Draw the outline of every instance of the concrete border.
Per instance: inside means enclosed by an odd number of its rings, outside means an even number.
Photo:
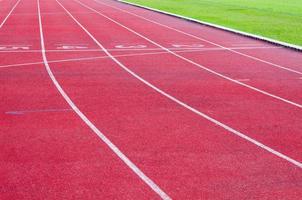
[[[200,24],[226,31],[241,35],[242,36],[248,37],[267,42],[277,45],[282,46],[299,51],[302,51],[302,46],[290,44],[285,42],[283,42],[265,37],[249,33],[222,26],[203,21],[187,17],[181,15],[175,14],[168,12],[149,7],[140,5],[135,3],[128,2],[124,0],[116,0],[119,2],[134,6],[145,9],[153,11],[167,15],[175,17],[189,21]]]

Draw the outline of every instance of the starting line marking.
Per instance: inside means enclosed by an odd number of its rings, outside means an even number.
[[[88,45],[78,44],[57,44],[56,47],[56,49],[61,50],[73,50],[84,49],[88,49]]]
[[[148,47],[147,45],[137,44],[133,45],[129,45],[119,44],[121,45],[116,45],[115,48],[120,49],[144,49]],[[201,44],[172,44],[171,47],[174,48],[202,48],[205,46]],[[168,46],[167,48],[169,48]]]
[[[22,50],[30,50],[31,45],[0,45],[0,51],[7,51]]]
[[[139,56],[154,55],[169,54],[168,52],[164,51],[158,51],[156,52],[148,52],[140,53],[124,54],[120,54],[113,56],[117,58],[120,57],[132,57]],[[48,62],[50,63],[71,62],[75,61],[90,60],[99,59],[108,58],[108,56],[98,56],[96,57],[87,57],[77,58],[58,60],[52,60]],[[218,48],[213,48],[209,49],[185,49],[181,50],[181,49],[175,51],[175,52],[180,53],[192,53],[197,52],[195,53],[206,51],[211,51],[220,50],[224,51],[224,49]],[[24,66],[35,65],[39,64],[43,64],[43,62],[30,62],[26,63],[18,63],[14,64],[0,65],[0,69],[3,68],[15,67]],[[80,51],[82,50],[46,50],[46,52],[69,52]],[[116,51],[116,49],[107,49],[107,51]],[[15,52],[27,52],[25,51],[12,51]],[[100,51],[100,49],[95,49],[97,50],[92,50],[95,51]],[[41,50],[36,50],[38,51],[33,51],[36,52],[41,52]]]
[[[76,46],[65,46],[61,48],[63,49],[49,49],[45,51],[48,52],[75,52],[88,51],[86,52],[92,51],[90,52],[97,51],[104,51],[100,49],[92,49]],[[226,49],[218,48],[214,47],[204,48],[199,48],[195,47],[197,48],[167,48],[167,49],[172,51],[191,50],[192,52],[196,51],[226,51]],[[40,52],[43,50],[35,49],[16,49],[18,50],[10,49],[12,50],[4,49],[0,49],[0,53],[22,53],[24,52],[29,53],[33,53]],[[112,49],[106,49],[109,51],[150,51],[163,50],[160,48],[142,48],[138,49],[136,48],[132,49],[128,48],[129,49],[123,48],[114,48]],[[283,47],[268,47],[264,46],[262,47],[237,47],[231,48],[229,49],[236,50],[247,50],[266,49],[278,49]]]
[[[115,48],[126,49],[140,49],[147,48],[147,46],[145,45],[116,45]]]
[[[201,44],[172,44],[172,47],[179,48],[202,48],[205,46]]]

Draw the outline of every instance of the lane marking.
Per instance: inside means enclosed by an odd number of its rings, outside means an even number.
[[[65,62],[80,61],[87,60],[104,59],[109,57],[107,56],[98,56],[94,57],[90,57],[76,58],[69,59],[53,60],[49,60],[48,63],[56,63]],[[156,51],[158,52],[139,53],[127,54],[123,54],[115,55],[114,57],[118,58],[119,57],[132,57],[139,56],[154,55],[169,54],[169,52],[165,51],[159,51],[161,52]],[[15,67],[32,65],[43,64],[43,62],[30,62],[26,63],[21,63],[4,65],[0,65],[0,68],[4,68]],[[197,53],[195,52],[211,51],[202,49],[200,50],[192,49],[194,50],[178,50],[174,52],[183,53],[190,53],[192,52]],[[106,49],[109,51],[115,51],[115,49]],[[102,49],[98,49],[98,51],[102,51]],[[50,52],[46,50],[45,52]],[[157,49],[155,50],[159,50],[161,49]],[[37,51],[40,52],[42,51]],[[62,51],[65,52],[67,51]]]
[[[88,47],[83,45],[58,45],[56,48],[56,49],[61,50],[77,50],[81,49],[79,50],[88,49]]]
[[[100,49],[49,49],[44,51],[49,52],[87,52],[92,51],[90,52],[96,51],[100,51]],[[166,49],[173,50],[192,50],[209,51],[225,51],[225,49],[219,48],[168,48]],[[108,51],[145,51],[162,50],[162,48],[153,48],[135,49],[115,49],[117,48],[110,49],[109,47]],[[239,47],[233,48],[231,49],[248,50],[267,49],[274,49],[283,48],[281,47],[267,47],[263,46],[265,47]],[[12,50],[8,51],[0,50],[0,53],[29,53],[42,52],[42,50],[18,50],[20,51]]]
[[[201,44],[172,44],[173,47],[178,48],[202,48],[205,46]]]
[[[11,10],[5,18],[0,25],[0,30],[2,28],[5,23],[11,15],[12,13],[15,9],[21,0],[18,0]]]
[[[92,11],[114,23],[122,27],[136,35],[148,41],[156,46],[157,46],[179,58],[208,72],[218,76],[229,81],[242,86],[250,89],[273,98],[284,102],[288,104],[292,105],[301,109],[302,105],[298,103],[292,101],[270,93],[255,87],[236,80],[227,76],[226,76],[195,62],[172,51],[163,46],[148,38],[128,27],[103,14],[81,2],[77,0],[73,1],[77,2],[84,7]]]
[[[271,153],[276,156],[285,160],[300,168],[302,168],[302,163],[291,158],[273,149],[242,133],[223,123],[211,117],[192,107],[176,98],[165,92],[141,77],[137,74],[128,68],[108,52],[92,34],[78,21],[74,17],[61,3],[56,0],[59,4],[68,14],[87,34],[99,47],[101,47],[108,56],[123,69],[134,77],[141,81],[143,83],[156,91],[160,94],[166,97],[176,103],[187,109],[200,116],[228,131],[253,144]]]
[[[58,109],[52,108],[54,109],[45,109],[31,110],[27,110],[13,111],[9,111],[5,112],[6,114],[13,115],[22,115],[28,113],[36,113],[51,112],[61,112],[72,111],[72,109]]]
[[[0,45],[0,50],[1,52],[4,51],[8,52],[22,50],[25,52],[28,50],[30,50],[30,46],[32,45]]]
[[[90,44],[88,43],[67,43],[63,42],[65,43],[55,43],[55,45],[82,45],[87,46]],[[64,13],[66,14],[65,11]],[[92,12],[91,11],[91,13],[92,13]]]
[[[148,47],[145,45],[116,45],[115,48],[122,49],[144,49]]]
[[[90,128],[94,133],[98,135],[101,140],[127,165],[139,178],[143,181],[154,191],[163,199],[168,200],[172,199],[156,184],[140,170],[129,158],[118,149],[118,147],[113,144],[95,125],[87,118],[73,102],[63,89],[56,79],[48,63],[45,51],[44,36],[43,32],[42,21],[40,11],[40,0],[37,0],[38,4],[38,11],[39,25],[41,45],[42,51],[42,55],[45,67],[52,81],[62,96],[70,106],[75,112]],[[59,5],[71,16],[71,14],[63,7],[61,3],[56,0]]]
[[[144,17],[125,10],[106,4],[103,3],[97,0],[93,0],[96,2],[103,5],[116,9],[129,14],[145,20],[158,25],[185,35],[189,36],[189,37],[197,39],[219,47],[232,52],[239,55],[267,64],[275,67],[278,68],[291,72],[302,75],[302,72],[287,67],[281,66],[283,65],[276,64],[272,62],[266,61],[262,59],[243,53],[221,45],[203,38],[197,36],[180,30],[160,23]]]

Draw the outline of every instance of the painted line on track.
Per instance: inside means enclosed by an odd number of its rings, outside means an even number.
[[[0,25],[0,30],[2,28],[5,23],[11,15],[12,13],[15,9],[21,0],[18,0],[16,3],[5,18]]]
[[[45,50],[44,37],[42,23],[42,19],[40,13],[40,0],[37,0],[38,4],[38,14],[39,22],[40,36],[42,52],[42,55],[45,67],[52,81],[62,96],[74,111],[90,128],[94,133],[98,135],[101,140],[124,162],[133,172],[164,200],[170,200],[171,198],[156,184],[148,177],[125,155],[97,128],[79,109],[65,92],[59,83],[56,79],[48,63]],[[56,0],[59,5],[71,16],[71,14],[65,9],[61,3]]]
[[[103,5],[116,9],[129,14],[145,20],[158,25],[177,32],[183,34],[192,38],[199,39],[197,40],[203,41],[216,46],[232,52],[239,55],[249,58],[253,60],[261,62],[277,68],[281,69],[298,74],[302,75],[302,72],[300,71],[289,68],[275,63],[261,59],[254,56],[249,55],[245,53],[240,52],[232,49],[233,48],[226,47],[224,46],[200,37],[186,32],[180,30],[160,23],[155,21],[136,14],[117,7],[106,4],[103,3],[96,0],[93,0],[96,2]],[[131,4],[131,3],[120,1],[120,2],[129,4],[130,6]],[[147,10],[151,10],[153,9],[149,9]],[[144,6],[139,6],[142,7]]]
[[[160,94],[166,97],[174,102],[200,116],[205,119],[226,130],[231,133],[232,133],[249,142],[265,150],[274,155],[287,161],[300,168],[302,168],[302,163],[287,156],[271,148],[252,138],[242,133],[223,123],[201,112],[176,98],[165,92],[141,77],[137,74],[128,68],[108,52],[102,45],[84,26],[76,19],[74,17],[69,11],[65,9],[65,7],[56,0],[66,11],[69,15],[87,34],[99,47],[103,49],[106,54],[116,63],[123,69],[131,75],[140,81]]]
[[[70,59],[52,60],[48,60],[48,63],[55,63],[81,61],[89,60],[104,59],[109,58],[109,56],[97,56],[95,57],[90,57],[74,58]],[[114,56],[115,58],[124,57],[130,57],[141,56],[154,55],[169,54],[169,52],[160,50],[162,51],[158,52],[153,52],[141,53],[123,54],[116,55]],[[3,68],[18,67],[34,65],[42,64],[45,62],[31,62],[27,63],[20,63],[4,65],[0,65],[0,69]],[[178,50],[180,51],[175,51],[173,52],[182,53],[189,53],[193,52],[196,53],[206,51],[204,50]],[[104,51],[101,49],[99,49],[99,51]],[[111,50],[106,49],[109,51]],[[47,51],[48,50],[44,51],[47,52]],[[43,51],[38,51],[41,52]]]
[[[292,101],[273,94],[242,82],[236,80],[232,78],[219,73],[213,70],[195,62],[170,50],[163,46],[148,38],[143,35],[124,25],[105,15],[96,10],[77,0],[73,1],[77,2],[84,7],[95,12],[97,14],[120,26],[138,36],[142,38],[170,53],[176,57],[177,57],[193,65],[206,71],[222,78],[229,81],[247,88],[253,90],[262,94],[273,98],[283,102],[299,108],[302,109],[302,105],[298,103]]]
[[[193,50],[205,52],[210,51],[225,51],[225,49],[218,48],[214,48],[208,47],[210,48],[166,48],[172,51],[181,50]],[[48,52],[73,52],[94,52],[103,51],[100,49],[76,49],[70,50],[54,49],[51,49],[47,50],[44,51]],[[113,49],[106,49],[109,51],[148,51],[163,50],[160,48],[147,48],[141,49],[143,48],[137,49],[120,49],[114,48],[116,49],[111,48]],[[41,50],[1,50],[0,48],[0,53],[38,53],[43,51]],[[284,48],[282,47],[270,47],[265,46],[261,47],[235,47],[230,49],[246,50],[250,50],[267,49],[275,49]]]

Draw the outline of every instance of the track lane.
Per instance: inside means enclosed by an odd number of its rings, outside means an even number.
[[[94,199],[102,197],[104,199],[114,199],[118,198],[129,199],[147,197],[156,199],[156,195],[144,188],[144,184],[138,180],[133,174],[129,173],[127,167],[112,155],[111,151],[104,145],[70,109],[54,87],[43,65],[36,64],[25,67],[11,68],[0,68],[0,97],[2,104],[0,104],[0,186],[0,199]],[[22,0],[11,17],[0,32],[2,41],[6,40],[13,44],[17,44],[21,41],[30,41],[31,46],[38,50],[40,40],[36,1]],[[0,59],[0,64],[15,62],[16,58],[19,62],[41,60],[41,52],[28,54],[23,52],[17,58],[15,53],[7,53],[4,59]],[[63,57],[70,57],[68,53]],[[27,27],[22,23],[27,22]]]
[[[233,56],[228,52],[224,51],[218,52],[209,52],[205,54],[201,53],[179,53],[187,58],[193,60],[198,63],[201,63],[206,66],[210,66],[214,70],[231,77],[234,79],[260,89],[270,92],[270,93],[299,104],[302,104],[302,93],[301,82],[299,79],[302,75],[298,74],[293,74],[289,72],[284,72],[280,73],[280,70],[276,68],[271,69],[263,64],[258,64],[252,63],[243,57]],[[274,51],[274,49],[266,49],[266,51]],[[264,51],[256,49],[255,52],[260,51]]]
[[[158,198],[157,194],[152,192],[152,188],[164,199],[169,199],[169,197],[164,193],[156,185],[137,168],[114,144],[110,142],[102,132],[93,125],[89,120],[77,107],[67,95],[55,77],[56,75],[63,76],[68,79],[73,76],[84,75],[80,73],[59,73],[57,72],[53,73],[47,61],[47,57],[57,57],[57,53],[49,53],[47,55],[43,53],[44,62],[47,72],[57,89],[67,102],[74,112],[78,115],[79,119],[91,129],[91,132],[93,132],[103,141],[102,146],[105,145],[107,150],[111,151],[111,156],[114,155],[113,160],[118,160],[119,165],[115,166],[108,162],[108,167],[112,168],[120,172],[117,174],[111,171],[103,171],[109,176],[103,181],[110,182],[117,185],[110,185],[111,190],[107,191],[102,191],[104,194],[99,195],[107,199],[109,195],[115,198],[125,196],[125,199],[143,198],[144,199],[156,199]],[[42,49],[55,43],[66,44],[68,40],[69,44],[91,44],[92,40],[87,40],[87,35],[79,33],[80,29],[74,29],[76,27],[73,21],[69,19],[67,15],[54,15],[50,18],[46,16],[43,17],[41,16],[39,20],[40,26],[41,43]],[[41,1],[44,5],[41,10],[43,13],[46,9],[49,13],[49,9],[62,10],[55,1]],[[65,31],[57,32],[56,29],[61,27],[61,24]],[[151,184],[151,189],[146,186],[144,182]],[[74,34],[70,35],[70,30],[73,30]],[[104,185],[97,185],[93,187],[102,187]],[[90,66],[80,65],[82,67],[88,67]],[[133,172],[127,167],[130,166]],[[66,53],[65,56],[68,55],[71,53]],[[91,56],[96,53],[94,51]],[[86,77],[81,76],[81,79]],[[103,179],[105,177],[98,177]],[[128,181],[130,177],[132,180]],[[58,23],[59,20],[62,24]],[[81,83],[81,80],[77,81]],[[138,179],[142,177],[142,180]],[[78,84],[76,85],[80,88]],[[40,12],[40,5],[39,10]]]
[[[126,199],[141,198],[148,196],[156,200],[156,196],[144,189],[144,185],[137,180],[119,160],[115,159],[110,150],[104,145],[100,143],[98,138],[94,136],[72,111],[68,110],[66,104],[53,87],[42,65],[37,70],[37,66],[20,69],[6,69],[1,71],[1,100],[5,105],[0,107],[1,113],[0,132],[5,134],[0,134],[0,161],[1,199],[95,199],[99,198],[106,199],[114,199],[119,198]],[[57,112],[46,112],[51,109]],[[27,79],[30,74],[31,80]],[[32,111],[26,113],[21,111]],[[4,76],[6,81],[2,81]],[[58,111],[63,109],[67,111]]]
[[[269,43],[260,41],[246,37],[242,37],[232,33],[202,25],[197,25],[193,23],[184,23],[184,21],[177,18],[150,11],[121,3],[112,1],[105,1],[93,0],[98,3],[109,6],[113,8],[153,23],[170,30],[192,38],[212,44],[227,50],[231,51],[236,54],[253,60],[259,62],[265,63],[274,67],[282,68],[299,72],[301,72],[301,67],[300,63],[295,60],[301,59],[301,53],[286,48],[274,50],[274,53],[266,51],[264,55],[263,52],[247,52],[229,49],[234,46],[251,45],[269,45]]]
[[[302,104],[302,91],[300,85],[301,81],[298,79],[302,76],[302,72],[298,74],[282,70],[278,68],[244,57],[229,51],[222,51],[215,53],[178,53],[182,56],[206,67],[213,71],[211,73],[218,75],[217,73],[224,75],[227,80],[232,81],[230,78],[236,81],[242,79],[249,79],[249,82],[236,83],[254,87],[249,89],[259,89],[261,90],[298,104],[299,104],[300,109]],[[99,7],[100,11],[124,25],[163,46],[167,48],[173,44],[183,44],[187,45],[194,44],[208,45],[212,46],[214,44],[208,44],[204,41],[200,41],[196,39],[159,26],[151,23],[147,22],[148,26],[141,26],[141,24],[146,23],[146,21],[122,12],[112,13],[110,7],[106,7],[91,1],[85,1],[91,3],[90,5],[94,8]],[[288,81],[280,81],[280,77]],[[274,49],[270,50],[266,48],[266,51],[274,51]],[[302,56],[299,57],[302,63]],[[299,63],[299,59],[294,60]]]
[[[242,132],[246,133],[250,136],[301,161],[301,156],[297,150],[302,148],[300,143],[301,137],[300,131],[301,129],[301,113],[299,109],[296,109],[269,98],[265,98],[261,95],[227,82],[203,72],[197,68],[191,66],[186,63],[176,59],[170,55],[151,56],[141,57],[139,59],[133,58],[121,58],[121,61],[137,73],[152,83],[195,108]],[[81,15],[79,19],[90,30],[94,30],[95,24],[89,23],[89,19],[94,19],[94,21],[103,20],[99,23],[108,23],[105,18],[95,16],[94,18]],[[110,29],[106,29],[101,34],[96,31],[92,32],[99,37],[106,48],[111,48],[111,40],[101,38],[102,35],[112,35]],[[132,41],[126,39],[132,35],[128,31],[121,28],[118,33],[122,33],[123,37],[115,37],[112,41],[121,43]],[[70,3],[66,6],[75,12],[79,10],[75,3]],[[166,61],[163,68],[163,60]]]
[[[34,199],[38,198],[43,199],[72,199],[77,198],[84,199],[95,199],[101,196],[105,199],[110,199],[122,196],[126,199],[130,199],[137,195],[141,196],[146,193],[128,186],[128,182],[134,182],[132,177],[124,173],[124,167],[118,160],[112,159],[111,152],[94,137],[82,122],[71,111],[61,112],[47,112],[50,109],[58,110],[68,108],[63,100],[54,89],[52,84],[45,73],[43,66],[39,67],[35,66],[22,69],[18,69],[18,72],[12,69],[6,69],[1,71],[1,75],[5,76],[6,80],[1,82],[1,96],[8,96],[0,100],[5,103],[5,107],[1,106],[1,133],[0,144],[1,151],[0,155],[1,159],[0,166],[1,188],[0,195],[2,199]],[[31,111],[31,113],[12,114],[20,110]],[[31,80],[28,79],[28,75],[31,75]],[[46,112],[40,112],[36,110],[42,110]]]
[[[262,196],[263,194],[270,195],[277,195],[269,192],[272,185],[279,178],[275,179],[276,171],[267,175],[273,179],[261,183],[269,184],[258,195],[252,186],[254,181],[258,183],[259,176],[252,181],[247,179],[243,181],[249,186],[238,188],[246,191],[239,194],[234,189],[239,180],[238,176],[230,181],[231,171],[240,169],[243,177],[250,177],[254,168],[250,168],[248,164],[255,164],[255,157],[268,156],[261,151],[233,137],[225,137],[220,135],[220,130],[186,110],[176,106],[176,110],[169,100],[161,97],[155,92],[151,92],[122,70],[118,68],[109,68],[99,63],[89,62],[85,68],[79,65],[72,65],[72,69],[69,64],[59,65],[52,65],[55,74],[57,70],[66,70],[70,73],[81,71],[81,75],[68,80],[63,76],[56,76],[67,92],[80,108],[84,108],[86,115],[104,130],[110,129],[109,137],[131,156],[131,159],[140,161],[138,165],[148,168],[147,172],[168,188],[169,193],[178,198],[193,198],[197,196],[210,197],[217,199],[224,197],[244,198],[246,194]],[[219,194],[212,192],[218,179],[224,177],[222,183],[219,187],[223,191]],[[251,159],[245,162],[239,161],[239,157],[246,158],[246,154],[253,155]],[[282,168],[283,173],[292,173],[289,167],[283,171],[283,165],[279,166],[279,162],[277,171]],[[223,160],[219,155],[223,152],[227,153],[229,160]],[[220,163],[226,163],[230,170],[227,174],[220,166],[227,166]],[[299,190],[292,193],[288,191],[288,198],[294,198]],[[211,161],[204,156],[211,152],[219,157],[211,156]],[[75,86],[78,81],[81,76],[81,89]],[[272,164],[269,158],[259,162]],[[186,183],[184,177],[191,177],[190,183]],[[193,159],[185,159],[190,151]],[[208,180],[199,180],[208,173]],[[64,1],[64,6],[68,7],[72,3]],[[214,162],[213,168],[209,169],[209,162]],[[200,147],[205,149],[200,157]],[[164,109],[164,113],[158,112],[158,108]],[[235,151],[232,147],[236,147],[243,150]],[[206,134],[200,134],[200,130],[205,130]],[[100,95],[107,97],[100,101]],[[89,21],[96,21],[89,16]],[[237,155],[231,159],[229,155]],[[230,162],[237,166],[229,166]],[[245,151],[245,155],[238,153]],[[160,164],[154,166],[155,161]],[[221,172],[222,176],[215,176]],[[84,14],[81,19],[84,23]],[[171,113],[167,108],[173,109]],[[247,165],[239,167],[238,164]],[[143,153],[147,150],[151,153]],[[167,184],[167,180],[173,180]],[[196,174],[187,173],[192,171]],[[156,159],[149,162],[151,158]],[[208,160],[206,164],[203,159]],[[95,94],[91,98],[91,93]],[[154,124],[149,122],[154,120]],[[158,153],[158,149],[163,150]],[[122,129],[123,133],[118,132]],[[176,176],[182,174],[184,176]]]

